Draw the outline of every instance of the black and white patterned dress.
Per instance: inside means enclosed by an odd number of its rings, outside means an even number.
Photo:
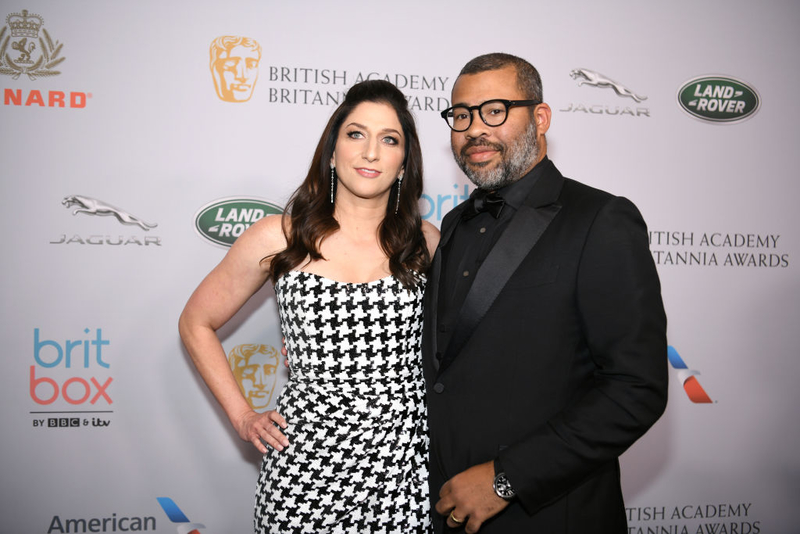
[[[393,275],[370,283],[341,283],[311,273],[292,271],[281,277],[275,287],[281,322],[292,373],[278,400],[277,411],[287,419],[290,446],[281,452],[270,449],[264,456],[256,494],[255,529],[257,533],[294,533],[413,534],[430,532],[427,459],[428,437],[421,360],[423,278],[417,287],[409,292]]]

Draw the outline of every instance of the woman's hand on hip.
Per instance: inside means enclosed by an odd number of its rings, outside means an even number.
[[[262,413],[258,413],[251,410],[243,415],[239,420],[237,427],[237,431],[241,439],[251,443],[263,454],[267,452],[267,448],[265,443],[277,451],[281,451],[290,444],[288,440],[281,430],[287,428],[287,422],[276,410],[270,410]]]

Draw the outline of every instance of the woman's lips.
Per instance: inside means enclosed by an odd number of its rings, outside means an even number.
[[[356,171],[361,175],[365,177],[371,178],[375,178],[379,176],[381,172],[373,169],[365,168],[357,168]]]

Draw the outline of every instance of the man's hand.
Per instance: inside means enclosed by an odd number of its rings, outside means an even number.
[[[439,493],[440,499],[434,507],[439,514],[448,516],[447,525],[453,529],[464,525],[466,533],[471,534],[477,533],[485,521],[502,511],[509,503],[494,492],[493,485],[495,475],[493,461],[469,468],[447,481],[442,487]]]

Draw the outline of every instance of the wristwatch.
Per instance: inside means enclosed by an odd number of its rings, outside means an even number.
[[[494,463],[495,475],[493,485],[494,492],[501,498],[505,500],[511,500],[516,496],[516,492],[512,487],[505,474],[502,470],[502,467],[499,462],[499,459],[495,459]]]

